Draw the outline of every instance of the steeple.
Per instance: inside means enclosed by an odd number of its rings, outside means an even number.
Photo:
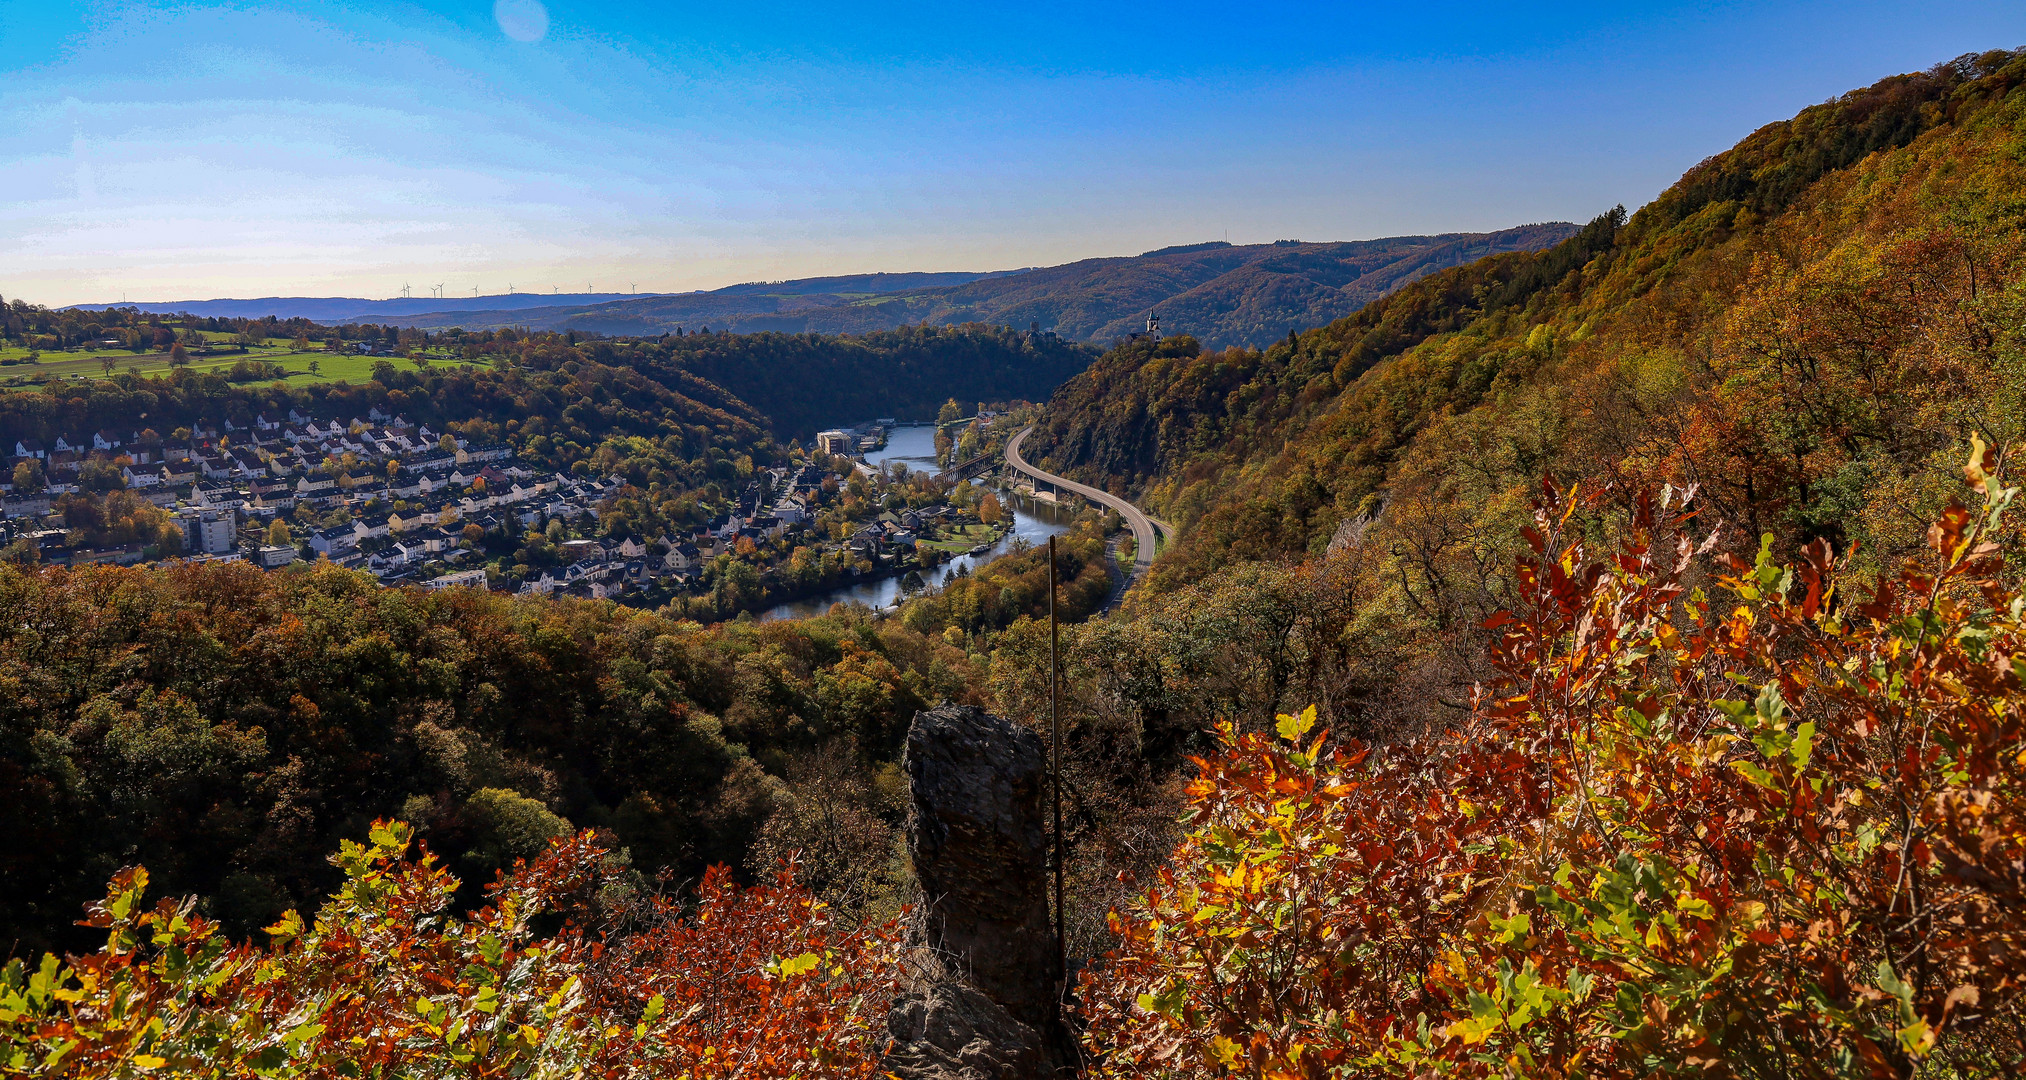
[[[1150,309],[1147,315],[1146,332],[1149,337],[1155,340],[1159,340],[1161,336],[1157,315],[1154,310]]]

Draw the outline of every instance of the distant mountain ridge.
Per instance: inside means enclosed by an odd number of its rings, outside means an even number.
[[[132,306],[151,313],[244,318],[306,318],[325,323],[368,322],[438,330],[518,328],[654,337],[677,330],[862,334],[910,325],[977,322],[1050,331],[1072,341],[1107,344],[1143,328],[1149,310],[1157,312],[1166,331],[1196,336],[1206,347],[1265,346],[1293,331],[1328,324],[1430,273],[1498,254],[1545,249],[1573,235],[1578,226],[1555,221],[1484,233],[1452,233],[1339,242],[1234,245],[1220,241],[1169,246],[1136,256],[1087,259],[1057,266],[988,272],[869,273],[738,284],[707,292],[640,294],[512,294],[463,298],[364,299],[291,297],[81,305],[85,310]]]
[[[973,321],[1024,328],[1034,325],[1075,341],[1107,343],[1141,328],[1149,310],[1156,310],[1168,332],[1193,334],[1208,347],[1268,344],[1295,330],[1331,322],[1429,273],[1500,253],[1541,250],[1573,235],[1578,226],[1554,221],[1486,233],[1456,233],[1320,243],[1292,241],[1239,246],[1221,242],[1172,246],[1132,257],[1094,258],[1057,266],[982,274],[872,274],[732,286],[711,292],[632,298],[598,304],[446,311],[402,316],[399,323],[429,329],[519,327],[626,335],[655,335],[685,329],[859,334],[923,323],[950,325]]]
[[[324,323],[395,321],[404,316],[461,311],[514,311],[536,308],[579,307],[664,294],[595,293],[567,294],[512,293],[470,297],[408,297],[379,300],[342,297],[267,297],[263,298],[103,303],[71,305],[78,310],[104,310],[114,308],[134,308],[150,314],[188,314],[203,317],[260,318],[270,315],[284,319],[301,317]]]
[[[856,294],[875,295],[921,289],[955,286],[986,278],[1026,272],[1022,270],[986,272],[925,272],[879,273],[820,277],[773,282],[758,282],[733,285],[713,291],[713,295],[735,296],[848,295]]]

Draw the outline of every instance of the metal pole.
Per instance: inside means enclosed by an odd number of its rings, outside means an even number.
[[[1052,808],[1055,842],[1055,877],[1056,941],[1058,956],[1059,997],[1066,994],[1067,985],[1065,888],[1064,884],[1065,866],[1062,809],[1062,736],[1059,706],[1059,628],[1056,597],[1057,586],[1056,537],[1051,534],[1049,541],[1050,693],[1052,768]]]

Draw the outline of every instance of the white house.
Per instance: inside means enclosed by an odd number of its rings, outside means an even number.
[[[312,535],[308,544],[312,549],[334,561],[344,554],[356,550],[357,544],[357,536],[351,529],[342,527],[318,531]]]
[[[471,587],[485,587],[487,580],[485,569],[474,569],[448,573],[424,583],[425,587],[432,589],[440,589],[460,586]]]
[[[703,561],[703,555],[695,545],[685,542],[672,545],[663,560],[666,567],[671,570],[680,572],[692,570],[700,567]]]

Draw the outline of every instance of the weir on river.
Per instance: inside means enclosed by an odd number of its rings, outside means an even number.
[[[982,555],[961,555],[923,574],[930,588],[941,585],[962,566],[973,572],[981,565],[1010,552],[1017,538],[1033,545],[1046,545],[1047,537],[1068,532],[1070,514],[1048,503],[1001,491],[1001,506],[1012,515],[1013,528]],[[838,588],[776,606],[758,615],[761,620],[820,616],[837,602],[858,602],[874,608],[890,607],[902,594],[901,576],[890,576]],[[933,424],[891,428],[886,447],[866,453],[866,461],[877,469],[892,461],[904,464],[911,470],[939,474],[934,447]]]

